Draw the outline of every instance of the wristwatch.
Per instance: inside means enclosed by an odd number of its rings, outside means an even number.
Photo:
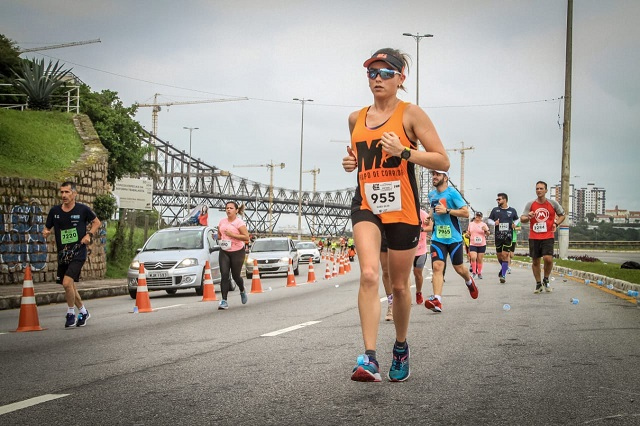
[[[451,209],[447,208],[446,211],[447,214],[450,214]]]
[[[410,148],[405,147],[400,156],[401,156],[401,159],[406,160],[408,160],[409,159],[411,155],[411,151]]]
[[[93,241],[93,239],[94,237],[92,232],[88,232],[85,234],[89,236],[91,241]]]

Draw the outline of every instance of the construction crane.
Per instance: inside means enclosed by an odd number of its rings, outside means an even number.
[[[21,49],[17,52],[20,54],[24,53],[41,51],[46,50],[62,48],[82,45],[96,43],[101,43],[101,39],[96,39],[92,40],[82,41],[58,44],[52,45],[25,49]]]
[[[316,191],[317,175],[317,174],[321,173],[319,168],[314,168],[314,169],[303,171],[303,173],[311,173],[313,176],[313,195],[315,196]],[[315,229],[315,214],[311,219],[312,219],[312,223],[311,225],[312,233]]]
[[[162,106],[167,106],[193,104],[223,102],[245,100],[249,99],[245,97],[222,99],[209,99],[205,100],[185,101],[158,102],[158,97],[162,94],[156,93],[154,96],[154,103],[135,103],[139,107],[152,107],[152,135],[157,138],[158,122],[158,113],[161,109]]]
[[[314,168],[314,169],[303,171],[303,173],[309,173],[313,174],[313,192],[315,195],[316,190],[317,176],[317,174],[321,173],[319,168]]]
[[[272,160],[269,164],[261,164],[239,165],[235,165],[232,167],[266,167],[270,169],[270,174],[269,197],[269,208],[268,212],[269,216],[269,234],[272,234],[273,230],[272,219],[273,193],[274,181],[273,175],[274,168],[279,167],[282,169],[285,167],[285,163],[274,164]]]
[[[460,192],[464,198],[464,184],[465,180],[464,175],[465,155],[465,151],[469,150],[473,150],[476,149],[472,146],[468,147],[465,147],[464,142],[465,141],[461,141],[461,148],[447,149],[447,151],[460,152],[461,156],[460,187]]]

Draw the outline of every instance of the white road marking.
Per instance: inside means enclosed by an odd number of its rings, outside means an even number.
[[[300,324],[296,325],[283,329],[275,331],[261,335],[261,337],[272,337],[292,331],[300,329],[310,325],[312,325],[322,322],[320,321],[310,321]]]
[[[163,309],[167,309],[182,306],[184,306],[184,304],[178,304],[174,305],[171,305],[163,307],[153,308],[154,311]]]
[[[46,402],[60,398],[65,397],[71,394],[46,394],[41,396],[32,398],[22,401],[6,405],[0,407],[0,415],[6,414],[15,411]]]
[[[611,391],[627,394],[632,395],[640,395],[639,393],[626,391],[624,390],[615,389],[601,386],[600,389],[605,389]]]

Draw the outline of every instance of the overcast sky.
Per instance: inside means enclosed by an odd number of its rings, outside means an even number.
[[[508,192],[511,206],[520,211],[535,195],[535,181],[544,179],[551,185],[560,182],[563,109],[565,70],[566,0],[497,0],[333,1],[283,0],[185,1],[2,0],[0,31],[24,48],[100,38],[102,43],[26,54],[22,56],[60,60],[95,91],[115,90],[125,104],[152,102],[156,92],[161,102],[248,97],[246,101],[173,106],[160,111],[158,136],[187,151],[190,133],[183,126],[200,128],[193,132],[192,153],[206,162],[252,180],[269,183],[268,167],[233,168],[238,165],[286,163],[285,169],[274,171],[275,186],[298,189],[301,107],[293,98],[314,99],[305,105],[303,170],[318,168],[317,190],[326,191],[354,187],[356,175],[344,173],[341,164],[346,142],[349,137],[347,119],[350,112],[373,102],[362,63],[379,47],[396,47],[410,54],[413,60],[401,99],[416,102],[416,41],[402,33],[434,34],[420,42],[419,103],[431,117],[446,148],[476,147],[465,154],[465,194],[475,208],[486,212],[494,206],[496,192]],[[571,180],[579,189],[591,181],[607,190],[607,207],[640,210],[639,170],[640,156],[640,0],[575,0],[573,30],[573,92],[571,134]],[[460,183],[460,153],[450,152],[452,181]],[[152,108],[140,108],[136,118],[150,131]],[[314,177],[309,173],[303,175],[303,190],[311,190]]]

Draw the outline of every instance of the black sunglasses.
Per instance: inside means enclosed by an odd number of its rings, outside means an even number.
[[[379,75],[383,80],[387,80],[393,78],[396,74],[400,75],[401,73],[397,71],[384,68],[382,69],[367,69],[367,74],[368,78],[373,80],[374,79]]]

